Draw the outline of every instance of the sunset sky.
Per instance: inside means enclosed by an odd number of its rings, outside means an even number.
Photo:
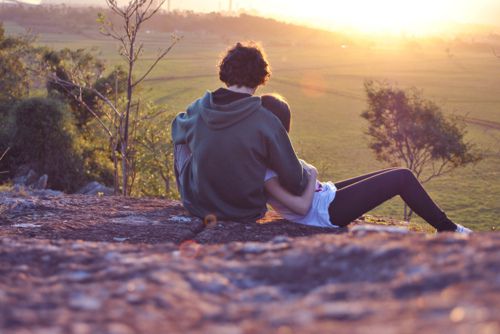
[[[241,9],[254,10],[266,16],[333,29],[342,29],[347,28],[365,32],[383,33],[390,32],[396,33],[405,32],[419,34],[424,34],[442,31],[451,24],[460,23],[472,23],[492,25],[500,25],[500,0],[347,0],[233,0],[233,10]],[[230,0],[171,0],[172,9],[184,9],[205,12],[227,10]],[[71,3],[105,3],[105,0],[72,0],[60,2]],[[24,0],[33,3],[41,2],[39,0]],[[128,0],[120,0],[124,3]]]

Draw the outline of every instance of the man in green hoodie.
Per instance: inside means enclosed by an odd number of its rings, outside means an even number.
[[[253,221],[265,215],[267,198],[264,189],[264,177],[267,168],[275,170],[283,187],[293,194],[301,195],[307,185],[308,173],[302,166],[293,149],[286,131],[278,118],[262,106],[261,98],[253,95],[258,87],[266,83],[270,76],[269,65],[262,50],[258,45],[252,43],[244,45],[239,43],[229,50],[219,65],[219,78],[228,86],[206,94],[191,104],[184,113],[180,113],[172,123],[172,136],[175,147],[176,173],[180,194],[185,208],[194,215],[203,218],[212,213],[219,220]]]

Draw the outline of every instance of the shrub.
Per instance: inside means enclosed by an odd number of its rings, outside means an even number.
[[[19,102],[11,111],[11,141],[13,162],[10,170],[26,164],[39,173],[48,175],[48,187],[68,192],[76,191],[86,180],[84,169],[84,163],[78,141],[78,134],[75,128],[74,121],[67,106],[56,100],[48,98],[31,98]]]

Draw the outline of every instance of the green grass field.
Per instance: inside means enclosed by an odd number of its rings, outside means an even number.
[[[367,145],[368,139],[363,133],[368,124],[359,116],[366,106],[363,85],[364,79],[385,79],[405,87],[414,86],[423,90],[425,96],[441,104],[446,113],[465,114],[476,122],[468,124],[468,139],[485,152],[486,158],[475,166],[457,170],[453,173],[433,180],[425,186],[431,194],[452,219],[474,229],[483,231],[499,229],[500,195],[500,59],[495,58],[489,49],[474,51],[455,49],[452,56],[442,48],[436,47],[413,50],[406,48],[371,48],[331,46],[322,48],[288,47],[264,44],[273,68],[273,78],[261,92],[279,92],[290,102],[294,115],[291,137],[299,154],[319,167],[321,180],[338,180],[385,167],[375,160]],[[143,96],[167,106],[171,112],[182,112],[188,104],[206,91],[219,88],[216,65],[219,56],[227,46],[227,41],[215,37],[199,35],[186,35],[166,60],[159,65],[142,89]],[[97,48],[101,58],[106,59],[109,68],[120,61],[113,42],[94,34],[85,35],[42,34],[38,43],[58,48]],[[140,64],[139,72],[145,68],[160,46],[168,45],[169,34],[153,34],[144,35],[146,43],[145,61]],[[402,200],[395,199],[371,213],[398,218],[402,216]],[[7,31],[17,31],[19,27],[6,23]]]

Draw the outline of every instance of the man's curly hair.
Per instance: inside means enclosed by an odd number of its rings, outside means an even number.
[[[227,51],[225,55],[218,64],[219,70],[219,79],[229,87],[235,85],[239,87],[243,86],[251,88],[255,88],[266,83],[269,79],[271,74],[271,70],[265,54],[262,48],[254,42],[249,42],[244,44],[238,43]]]

